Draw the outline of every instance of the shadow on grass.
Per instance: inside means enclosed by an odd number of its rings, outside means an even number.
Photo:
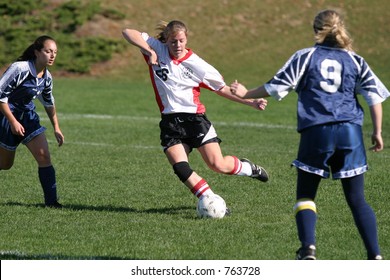
[[[170,214],[168,215],[177,214],[183,214],[183,211],[190,210],[194,210],[194,206],[182,206],[163,208],[156,208],[144,209],[142,210],[129,207],[121,207],[108,205],[106,206],[94,206],[86,205],[66,204],[68,205],[63,205],[63,207],[59,209],[53,208],[48,208],[49,210],[58,211],[66,210],[83,211],[87,211],[110,212],[126,213],[155,214]],[[6,202],[1,205],[10,206],[32,207],[37,208],[46,208],[45,204],[31,204],[15,202]]]
[[[69,256],[63,255],[41,254],[30,254],[24,253],[17,251],[0,251],[0,259],[3,260],[135,260],[133,259],[127,259],[122,257],[110,256]]]

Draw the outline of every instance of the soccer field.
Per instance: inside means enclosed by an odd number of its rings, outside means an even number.
[[[83,259],[170,260],[292,260],[299,245],[292,208],[295,202],[295,169],[289,166],[296,155],[299,136],[295,130],[296,118],[296,95],[292,92],[282,103],[270,99],[267,110],[262,112],[231,102],[205,90],[201,98],[206,105],[208,115],[222,141],[221,146],[224,154],[248,158],[266,168],[270,174],[270,181],[265,184],[249,178],[216,174],[208,169],[195,150],[190,156],[192,168],[205,178],[215,192],[223,197],[233,214],[220,220],[198,219],[196,215],[196,199],[175,176],[159,145],[159,113],[150,84],[143,82],[117,81],[90,79],[62,79],[55,80],[55,94],[60,124],[65,137],[65,145],[60,148],[56,147],[52,129],[41,105],[36,103],[44,125],[48,127],[47,134],[58,181],[58,190],[64,210],[43,208],[42,193],[38,179],[36,164],[24,146],[19,147],[12,170],[0,172],[0,259]],[[365,251],[343,196],[339,181],[323,180],[316,201],[319,213],[317,232],[318,258],[325,260],[366,259]],[[380,153],[367,152],[370,169],[366,176],[366,198],[377,214],[380,246],[385,257],[390,256],[389,178],[387,172],[390,161],[389,148]],[[383,132],[385,145],[390,143],[390,120],[386,113],[390,107],[389,102],[385,102]],[[366,147],[370,146],[371,122],[367,113],[364,129]]]

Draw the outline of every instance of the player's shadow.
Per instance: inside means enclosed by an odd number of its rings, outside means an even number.
[[[127,213],[152,214],[183,215],[186,211],[190,210],[194,210],[194,207],[184,205],[180,206],[172,207],[161,208],[139,209],[128,207],[114,206],[110,205],[100,206],[85,205],[75,204],[66,204],[60,209],[50,208],[50,210],[57,211],[65,210],[82,211],[91,211],[106,212]],[[26,207],[45,208],[45,204],[31,204],[16,202],[7,202],[2,204],[6,206],[19,206]]]
[[[64,255],[42,254],[31,254],[21,253],[17,251],[0,251],[0,259],[3,260],[129,260],[129,259],[121,257],[113,256],[68,256]]]

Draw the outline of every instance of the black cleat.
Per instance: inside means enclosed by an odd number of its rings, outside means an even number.
[[[48,208],[54,208],[59,209],[63,208],[62,204],[59,203],[59,202],[55,202],[51,204],[48,204],[44,205]]]
[[[242,162],[246,162],[250,164],[252,168],[252,175],[249,177],[256,179],[257,179],[263,182],[267,182],[269,178],[267,171],[262,167],[253,163],[247,159],[243,158],[245,159],[241,159]]]
[[[296,260],[316,260],[316,248],[314,245],[310,245],[308,246],[302,247],[297,250],[296,255]]]

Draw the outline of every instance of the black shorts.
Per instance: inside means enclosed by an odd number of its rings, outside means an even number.
[[[168,148],[177,144],[187,144],[191,149],[196,148],[208,143],[215,142],[219,143],[222,141],[217,136],[217,134],[212,124],[207,118],[205,114],[176,113],[174,114],[167,114],[163,115],[159,125],[161,133],[160,136],[161,141],[164,151]]]

